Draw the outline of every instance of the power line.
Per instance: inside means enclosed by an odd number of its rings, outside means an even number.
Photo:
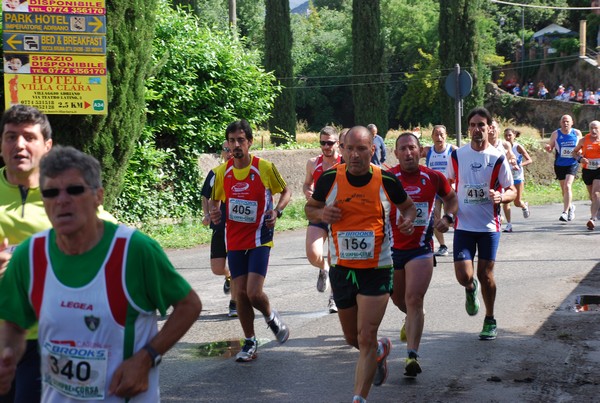
[[[505,1],[497,0],[490,0],[491,3],[495,3],[504,5],[508,5],[520,7],[537,8],[543,9],[564,10],[600,10],[600,7],[562,7],[556,6],[538,5],[519,3]]]
[[[302,89],[335,88],[340,88],[353,87],[363,85],[384,85],[429,80],[439,80],[447,76],[444,72],[453,70],[453,68],[447,69],[438,69],[403,72],[385,73],[386,76],[398,74],[419,74],[419,77],[398,79],[396,80],[380,80],[357,83],[321,84],[316,84],[301,86],[284,87],[284,89],[293,89],[297,90]],[[574,61],[580,59],[579,55],[572,55],[550,59],[541,59],[524,62],[514,63],[511,66],[500,69],[491,69],[492,74],[502,71],[515,71],[523,68],[540,67],[545,65],[549,65],[557,63]],[[364,76],[370,76],[366,74],[364,75],[316,76],[318,79],[335,78],[350,78]],[[464,70],[468,70],[474,68],[471,66],[460,67]],[[303,76],[306,80],[313,79],[313,77],[309,77]],[[371,74],[374,75],[381,76],[381,74]],[[425,78],[421,75],[429,75]]]

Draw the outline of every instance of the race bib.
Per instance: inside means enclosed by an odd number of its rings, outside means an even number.
[[[484,204],[491,203],[489,196],[489,184],[479,184],[473,185],[465,184],[464,187],[465,194],[464,199],[464,204],[479,205]]]
[[[257,201],[251,201],[239,199],[235,199],[231,198],[233,199],[229,199],[229,207],[228,218],[233,221],[244,223],[255,223],[257,219],[258,203]]]
[[[413,223],[414,227],[421,226],[425,226],[428,224],[429,212],[429,203],[427,202],[414,202],[417,212],[416,217]]]
[[[105,387],[107,372],[108,349],[102,348],[74,347],[68,345],[46,342],[41,350],[42,364],[42,372],[43,382],[64,395],[78,400],[103,400],[105,396]]]
[[[600,166],[600,159],[588,159],[587,169],[591,170],[595,170],[599,168]]]
[[[560,156],[564,158],[573,158],[572,153],[575,147],[561,147]]]
[[[373,231],[341,231],[337,233],[339,257],[340,259],[353,260],[366,260],[374,257],[375,241],[375,236]]]

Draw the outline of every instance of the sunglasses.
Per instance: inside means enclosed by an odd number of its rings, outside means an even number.
[[[75,196],[80,195],[84,193],[87,187],[82,185],[73,185],[67,187],[64,189],[54,188],[50,188],[42,190],[41,191],[43,198],[54,198],[58,196],[63,189],[68,195]]]
[[[336,142],[334,141],[320,141],[320,145],[322,146],[329,145],[327,146],[332,146],[336,144]]]
[[[224,152],[229,152],[232,150],[228,147],[225,147],[221,150]]]

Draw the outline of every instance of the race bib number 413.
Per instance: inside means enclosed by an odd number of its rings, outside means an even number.
[[[75,347],[68,345],[46,342],[41,350],[42,362],[42,377],[44,382],[65,396],[81,400],[103,400],[105,396],[105,386],[107,371],[108,350],[101,348]]]
[[[375,236],[373,231],[341,231],[337,233],[339,255],[340,259],[353,260],[366,260],[374,257],[375,241]]]
[[[470,185],[466,184],[464,187],[464,204],[478,205],[482,204],[491,203],[489,196],[489,184],[482,184]]]

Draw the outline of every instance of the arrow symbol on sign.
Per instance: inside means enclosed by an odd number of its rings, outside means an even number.
[[[14,45],[19,45],[23,43],[21,40],[15,40],[15,39],[17,36],[17,34],[13,34],[7,41],[7,43],[13,50],[17,50],[17,47]]]
[[[94,21],[90,22],[89,25],[95,27],[96,27],[93,31],[93,32],[97,32],[103,25],[102,21],[97,17],[95,16],[93,16]]]
[[[90,107],[91,105],[91,104],[85,101],[84,102],[84,109],[86,109]]]

